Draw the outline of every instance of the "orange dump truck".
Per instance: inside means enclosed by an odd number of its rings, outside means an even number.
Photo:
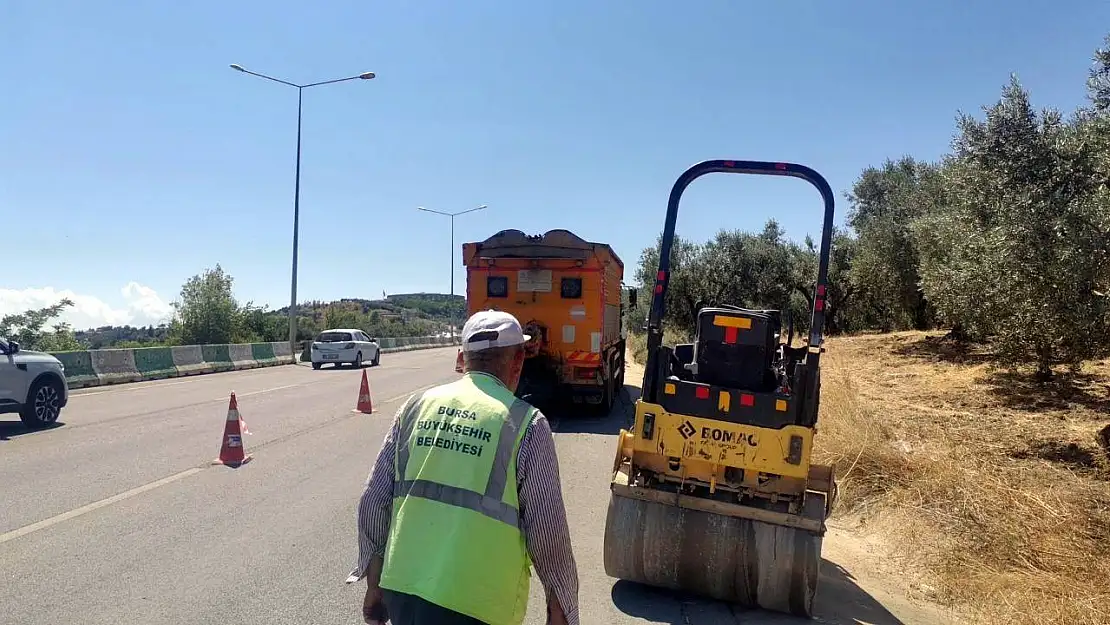
[[[623,386],[626,328],[624,324],[623,263],[608,244],[589,242],[566,230],[556,229],[539,236],[529,236],[516,229],[501,231],[482,242],[464,243],[462,257],[467,270],[467,315],[487,308],[513,313],[533,338],[526,347],[528,355],[516,394],[538,405],[551,404],[553,400],[592,404],[607,412]],[[629,306],[635,306],[635,289],[629,289]]]

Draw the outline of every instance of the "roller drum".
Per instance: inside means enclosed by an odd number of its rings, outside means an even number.
[[[607,575],[620,579],[694,594],[749,607],[755,607],[810,617],[818,580],[822,538],[808,531],[741,518],[716,514],[611,494],[605,529],[604,564]],[[824,505],[822,496],[810,497],[814,504]]]

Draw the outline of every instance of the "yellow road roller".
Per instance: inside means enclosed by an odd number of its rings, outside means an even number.
[[[641,396],[636,405],[632,431],[622,429],[618,440],[604,537],[604,567],[608,576],[742,605],[811,617],[821,562],[821,543],[836,494],[834,468],[810,463],[820,397],[820,358],[835,198],[826,180],[814,170],[798,164],[754,161],[710,160],[693,165],[678,178],[670,193],[647,329],[647,358]],[[698,310],[693,343],[663,346],[664,305],[679,201],[688,184],[704,175],[717,172],[798,177],[816,187],[824,201],[824,218],[808,339],[796,348],[790,335],[782,339],[782,311],[748,309],[723,304]]]

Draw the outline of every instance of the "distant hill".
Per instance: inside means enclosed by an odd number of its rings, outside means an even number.
[[[125,326],[105,326],[94,329],[74,331],[74,338],[88,349],[100,349],[116,347],[125,348],[132,347],[155,346],[164,344],[167,338],[168,325],[137,327],[127,325]]]
[[[464,296],[433,293],[392,294],[383,299],[345,298],[333,301],[309,301],[299,305],[298,337],[306,341],[328,327],[357,327],[376,337],[417,336],[435,334],[464,321],[466,305]],[[125,348],[165,345],[168,337],[168,325],[139,327],[129,326],[108,326],[74,332],[75,338],[88,349]],[[259,341],[282,341],[288,338],[287,324],[288,306],[272,311],[264,310],[258,311],[247,321]]]
[[[464,296],[443,294],[425,293],[416,293],[414,294],[397,294],[388,296],[387,301],[396,304],[401,307],[418,310],[435,319],[439,319],[452,323],[460,323],[465,320],[466,312],[466,300]]]

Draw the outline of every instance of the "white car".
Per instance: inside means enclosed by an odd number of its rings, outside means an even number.
[[[356,367],[361,367],[365,361],[369,360],[372,366],[377,366],[380,362],[380,350],[377,342],[358,329],[330,329],[322,332],[315,338],[311,346],[311,361],[313,369],[318,369],[324,364],[333,362],[337,367],[341,364],[349,364]]]
[[[0,337],[0,413],[17,413],[26,427],[36,429],[46,427],[56,422],[68,401],[68,387],[62,363],[52,355],[41,352],[20,350],[19,344]]]

